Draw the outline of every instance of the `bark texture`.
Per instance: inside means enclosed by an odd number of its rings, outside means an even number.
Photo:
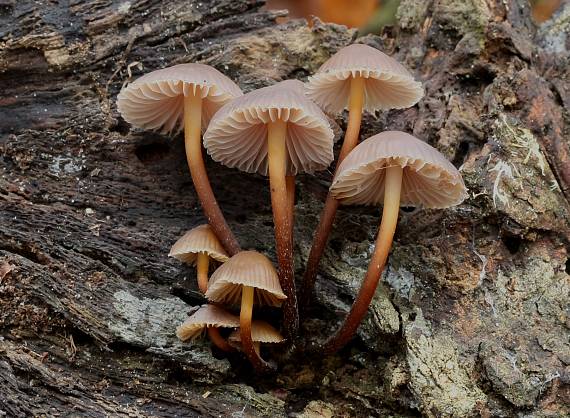
[[[415,108],[364,116],[362,138],[386,129],[406,130],[434,145],[461,168],[471,197],[457,209],[402,211],[385,278],[356,340],[335,356],[308,360],[298,351],[265,353],[282,365],[276,375],[257,379],[240,355],[223,356],[204,343],[182,344],[175,339],[174,329],[201,300],[193,270],[167,257],[169,248],[184,231],[204,221],[187,171],[182,140],[132,129],[118,116],[114,100],[124,82],[147,71],[192,60],[211,64],[233,78],[246,91],[287,78],[305,79],[330,55],[356,38],[356,33],[340,26],[317,23],[311,29],[302,21],[274,24],[280,13],[260,10],[261,2],[246,0],[181,1],[76,0],[69,2],[0,0],[0,415],[13,416],[355,416],[564,416],[570,414],[569,276],[570,118],[570,3],[541,28],[531,22],[528,3],[522,0],[401,0],[397,26],[358,40],[382,49],[404,63],[425,83],[426,96]],[[303,341],[322,340],[332,333],[346,313],[364,274],[379,221],[379,209],[345,208],[341,210],[317,280],[317,297],[302,328]],[[208,161],[208,168],[216,195],[243,247],[264,251],[275,260],[268,179],[232,171]],[[295,228],[297,273],[300,277],[331,176],[325,172],[315,177],[299,176]]]

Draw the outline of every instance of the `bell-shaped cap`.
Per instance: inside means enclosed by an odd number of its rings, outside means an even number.
[[[236,328],[240,326],[240,321],[238,317],[230,313],[215,305],[203,305],[183,323],[176,329],[176,334],[180,340],[184,341],[195,338],[201,334],[206,327],[213,327]]]
[[[400,205],[405,206],[417,206],[429,208],[445,208],[459,204],[468,196],[461,174],[444,156],[433,147],[409,134],[397,131],[386,131],[368,138],[354,148],[344,160],[339,167],[330,189],[333,196],[343,204],[382,205],[384,200],[385,168],[393,166],[403,167],[403,173]]]
[[[205,224],[197,227],[185,233],[172,247],[169,254],[170,257],[175,257],[181,261],[193,265],[196,261],[198,253],[205,253],[210,257],[220,262],[225,262],[230,258],[209,225]]]
[[[287,175],[293,175],[303,172],[312,172],[325,169],[333,161],[333,132],[326,117],[317,105],[303,95],[300,89],[299,81],[288,80],[249,93],[230,102],[224,106],[214,115],[204,136],[204,146],[213,159],[229,167],[234,167],[246,172],[267,175],[268,171],[268,133],[267,124],[280,119],[287,122],[286,148],[287,156]]]
[[[154,71],[139,78],[120,91],[117,100],[117,107],[124,119],[136,127],[160,131],[167,133],[183,129],[184,96],[196,94],[197,90],[203,99],[202,108],[202,126],[206,127],[214,113],[228,101],[243,94],[240,88],[231,80],[213,67],[203,64],[189,63],[174,66]]]
[[[253,342],[268,343],[279,343],[284,341],[285,339],[275,328],[268,323],[264,321],[258,320],[254,320],[251,324],[251,336]],[[240,330],[237,330],[232,332],[228,338],[229,342],[241,342]]]
[[[391,57],[376,49],[362,44],[353,44],[342,49],[325,62],[315,74],[309,78],[307,85],[307,95],[327,112],[338,113],[347,108],[349,99],[351,78],[359,76],[364,78],[364,108],[370,111],[386,109],[398,109],[410,107],[419,101],[423,95],[423,89],[421,83],[415,80],[406,68]]]
[[[207,291],[205,295],[209,300],[216,302],[230,304],[239,304],[241,300],[242,286],[255,287],[255,298],[257,303],[272,306],[280,306],[282,302],[286,297],[281,288],[276,270],[270,260],[262,254],[255,251],[242,251],[232,257],[212,274]]]

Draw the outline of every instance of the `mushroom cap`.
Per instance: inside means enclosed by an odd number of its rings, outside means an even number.
[[[176,334],[180,340],[184,341],[195,338],[200,335],[203,330],[207,327],[215,327],[236,328],[240,326],[240,321],[238,317],[230,313],[215,305],[203,305],[183,323],[177,327]]]
[[[174,257],[183,262],[193,265],[196,263],[198,253],[205,253],[210,257],[222,263],[227,261],[229,257],[209,225],[205,224],[194,228],[183,235],[172,247],[169,254],[170,257]]]
[[[306,87],[304,82],[301,81],[296,79],[291,79],[287,80],[284,80],[275,84],[282,88],[288,88],[300,94],[304,95]]]
[[[281,119],[287,122],[286,146],[287,150],[287,175],[294,175],[301,172],[312,172],[325,169],[333,161],[333,132],[325,115],[317,105],[303,95],[300,89],[299,81],[290,80],[256,90],[234,100],[224,106],[216,113],[204,135],[204,146],[213,159],[229,167],[234,167],[246,172],[268,175],[268,158],[267,123]]]
[[[183,120],[184,96],[195,94],[197,87],[200,87],[200,94],[203,99],[202,110],[202,125],[206,127],[214,113],[228,101],[243,94],[240,88],[231,80],[213,67],[204,64],[188,63],[157,70],[142,76],[122,89],[117,98],[117,107],[124,119],[136,127],[155,130],[159,130],[164,133],[179,131],[183,128]]]
[[[391,57],[376,49],[362,44],[352,44],[342,49],[325,62],[315,74],[309,78],[307,85],[307,95],[327,112],[334,113],[339,113],[348,106],[350,91],[350,79],[358,75],[365,79],[364,104],[365,109],[371,111],[379,109],[400,109],[412,106],[423,97],[423,89],[421,83],[415,80],[406,68]]]
[[[249,286],[255,288],[255,298],[257,303],[273,306],[280,306],[282,302],[286,297],[281,288],[276,270],[270,260],[261,253],[254,251],[242,251],[232,257],[212,274],[207,291],[205,295],[209,300],[222,303],[233,304],[239,304],[241,301],[242,286]]]
[[[385,168],[392,166],[403,166],[403,173],[400,205],[405,206],[420,206],[428,208],[445,208],[459,204],[467,197],[467,191],[460,173],[443,155],[430,145],[406,133],[398,131],[386,131],[368,138],[354,148],[341,164],[330,188],[332,195],[342,203],[347,204],[379,205],[383,203],[384,193]]]
[[[283,342],[285,339],[273,326],[268,323],[264,321],[258,320],[253,320],[251,324],[251,331],[252,341],[256,342],[267,343],[276,343]],[[228,338],[229,341],[234,342],[241,342],[240,330],[234,330]]]

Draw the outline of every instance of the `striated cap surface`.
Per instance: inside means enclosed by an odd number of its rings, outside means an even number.
[[[177,337],[181,340],[184,341],[195,338],[200,335],[203,330],[207,327],[215,327],[236,328],[240,326],[240,321],[238,317],[226,311],[219,307],[212,305],[203,305],[191,316],[182,324],[177,328],[176,333]]]
[[[281,288],[276,270],[270,260],[262,254],[254,251],[242,251],[232,257],[212,274],[208,289],[205,295],[211,301],[230,304],[239,304],[241,301],[241,294],[242,286],[249,286],[255,288],[255,295],[256,303],[274,306],[280,306],[282,302],[286,297]]]
[[[229,258],[226,252],[209,225],[205,224],[197,227],[185,233],[172,247],[169,254],[170,257],[175,257],[181,261],[193,265],[196,261],[198,253],[205,253],[212,258],[220,262],[226,262]]]
[[[154,130],[159,130],[164,133],[180,131],[183,127],[183,97],[195,93],[199,88],[199,93],[203,99],[202,110],[202,125],[206,127],[214,113],[227,102],[234,98],[242,95],[241,89],[230,79],[214,68],[203,64],[190,63],[177,65],[151,72],[139,78],[121,90],[117,99],[118,110],[126,121],[137,127]]]
[[[368,138],[353,149],[341,164],[331,186],[330,190],[334,197],[344,204],[381,205],[384,199],[385,168],[392,166],[403,166],[403,174],[401,194],[401,206],[417,206],[429,208],[445,208],[459,204],[467,197],[467,191],[460,173],[441,153],[426,143],[406,133],[397,131],[387,131]]]
[[[269,87],[261,88],[236,99],[221,108],[212,119],[204,137],[204,146],[213,159],[229,167],[234,167],[246,172],[267,175],[268,171],[267,123],[280,119],[287,122],[286,150],[287,154],[287,175],[293,175],[303,172],[311,172],[326,169],[333,159],[333,132],[325,115],[317,105],[303,95],[300,88],[302,83],[296,80],[288,80]]]
[[[295,79],[291,79],[289,80],[285,80],[278,83],[279,87],[284,88],[288,88],[300,94],[304,95],[305,91],[305,83],[299,80]]]
[[[352,44],[340,50],[321,66],[317,73],[310,77],[306,87],[308,97],[314,101],[326,111],[332,113],[339,113],[348,106],[350,90],[350,79],[357,76],[365,78],[364,108],[370,111],[386,109],[397,109],[411,107],[423,97],[423,89],[421,83],[415,80],[406,68],[391,57],[376,49],[362,44]]]

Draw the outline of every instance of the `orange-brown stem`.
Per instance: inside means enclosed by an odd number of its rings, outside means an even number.
[[[187,160],[194,186],[205,215],[211,227],[223,246],[230,255],[235,255],[241,250],[237,240],[228,225],[219,207],[211,187],[207,174],[202,154],[201,132],[202,100],[199,87],[193,95],[191,91],[189,95],[184,97],[184,123],[185,145]]]
[[[386,171],[384,204],[382,218],[375,245],[375,249],[364,280],[357,296],[347,317],[341,327],[322,347],[322,352],[329,354],[336,352],[346,344],[353,336],[366,313],[374,295],[388,256],[397,224],[399,211],[400,197],[403,169],[399,167],[387,167]]]
[[[302,312],[306,310],[310,303],[320,260],[323,254],[335,217],[338,206],[338,201],[329,193],[326,199],[314,237],[312,246],[308,258],[301,291],[299,305]],[[336,166],[337,168],[352,149],[357,145],[358,141],[362,116],[364,93],[364,78],[358,76],[351,80],[349,103],[349,118],[347,128]]]
[[[222,337],[219,332],[219,329],[215,327],[208,327],[207,330],[209,338],[213,344],[221,350],[227,352],[232,352],[236,350],[227,342],[227,340]]]
[[[286,176],[287,199],[289,207],[289,220],[291,228],[291,239],[293,243],[294,241],[293,237],[294,233],[294,218],[295,196],[295,176],[291,175],[292,176]]]
[[[287,297],[283,305],[284,330],[287,340],[293,341],[298,329],[298,314],[293,266],[292,239],[292,230],[290,213],[290,205],[288,197],[286,181],[286,143],[287,123],[281,120],[268,123],[268,153],[270,188],[275,232],[275,238],[279,270],[279,278],[282,289]]]
[[[207,293],[206,292],[208,287],[208,282],[209,256],[205,253],[201,252],[197,254],[196,264],[197,270],[198,287],[203,294]]]
[[[242,291],[242,295],[240,315],[240,337],[243,351],[254,368],[258,372],[267,372],[275,370],[271,365],[263,360],[256,349],[256,347],[252,340],[251,331],[252,314],[254,299],[254,293],[255,289],[253,287],[243,286]]]

